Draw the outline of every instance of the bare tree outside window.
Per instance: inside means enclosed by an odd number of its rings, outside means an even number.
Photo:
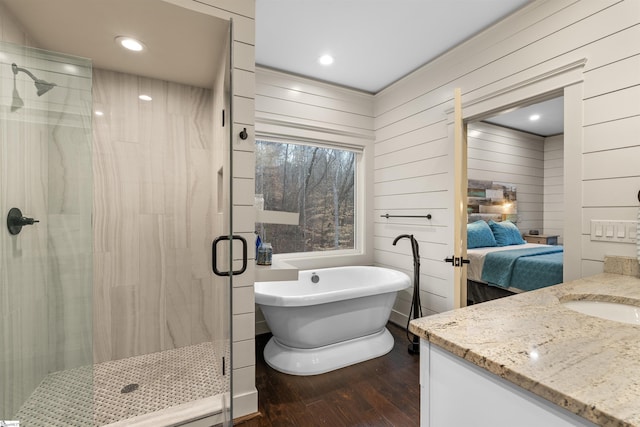
[[[256,140],[256,193],[264,195],[264,209],[299,213],[299,225],[262,224],[259,231],[263,241],[271,242],[275,253],[292,253],[322,251],[354,248],[355,234],[355,153],[344,150],[297,144]]]

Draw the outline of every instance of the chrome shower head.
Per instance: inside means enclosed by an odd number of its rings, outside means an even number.
[[[14,83],[15,81],[15,77],[19,72],[23,72],[32,78],[36,87],[38,96],[41,96],[58,85],[54,83],[50,83],[36,77],[28,70],[24,68],[19,67],[14,62],[12,65],[12,69],[14,76]],[[15,91],[15,85],[14,88]]]

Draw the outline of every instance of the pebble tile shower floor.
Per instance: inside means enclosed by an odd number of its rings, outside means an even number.
[[[228,379],[221,375],[222,356],[213,343],[205,343],[176,349],[97,364],[92,367],[84,367],[53,373],[47,376],[22,407],[17,415],[22,427],[86,427],[101,426],[184,403],[224,393],[228,388]],[[229,361],[229,351],[227,347],[225,357]]]

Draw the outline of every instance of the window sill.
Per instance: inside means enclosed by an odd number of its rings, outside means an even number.
[[[267,266],[255,264],[255,281],[258,282],[281,281],[294,281],[298,279],[298,273],[299,269],[291,265],[281,261],[274,260],[272,265]]]
[[[278,211],[272,211],[256,209],[256,223],[284,224],[285,225],[299,225],[299,213],[294,213]]]
[[[281,254],[273,255],[273,261],[275,265],[284,265],[301,270],[306,270],[353,265],[371,265],[372,263],[361,250],[335,250],[334,251],[320,252],[297,253]]]

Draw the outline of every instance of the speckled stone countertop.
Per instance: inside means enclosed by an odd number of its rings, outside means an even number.
[[[640,278],[616,274],[604,273],[546,288],[414,320],[410,325],[411,332],[450,352],[599,425],[606,426],[640,426],[640,326],[612,321],[578,313],[563,306],[562,302],[574,299],[586,299],[627,303],[640,306]]]

